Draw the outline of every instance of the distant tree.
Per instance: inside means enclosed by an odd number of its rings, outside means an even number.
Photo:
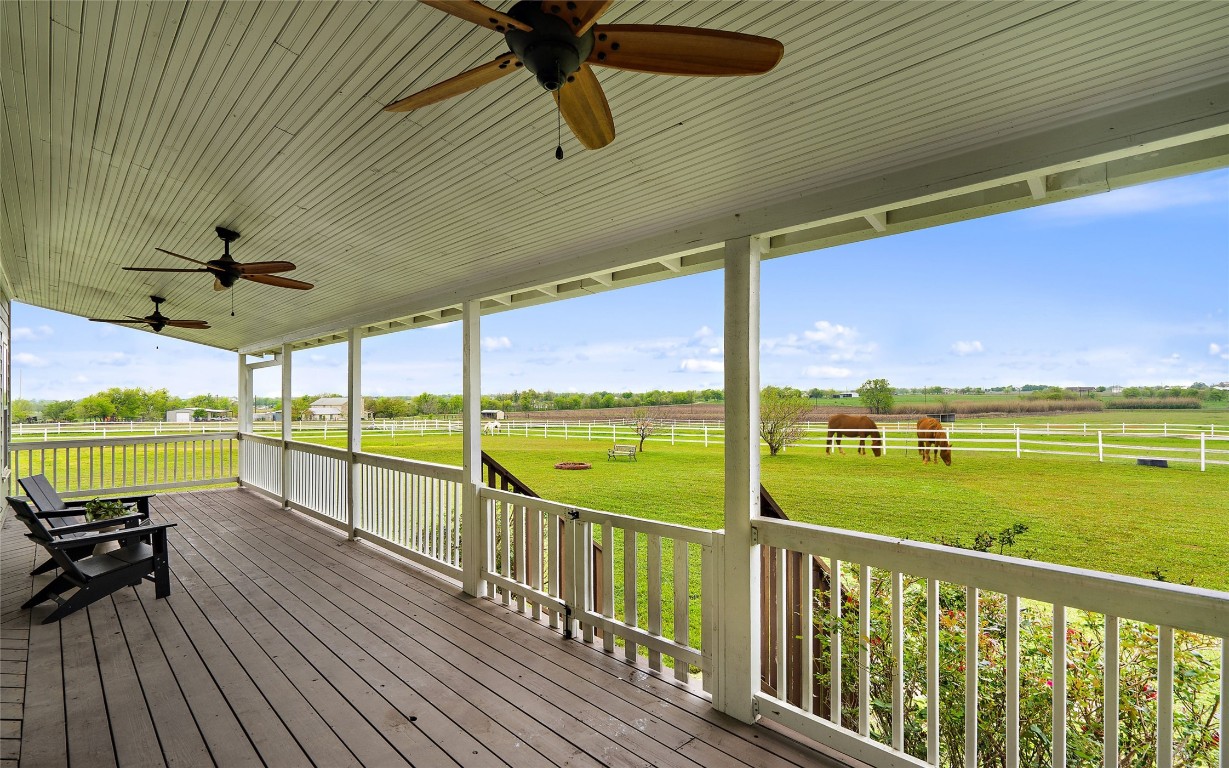
[[[410,415],[410,406],[405,398],[384,396],[371,399],[368,406],[375,418],[403,418]]]
[[[37,410],[33,402],[27,399],[14,399],[11,404],[11,418],[14,423],[25,422],[32,416],[36,415]]]
[[[43,419],[46,421],[54,421],[56,422],[77,420],[80,416],[77,407],[77,402],[73,400],[63,400],[61,401],[53,401],[46,404],[43,409]]]
[[[873,413],[886,413],[890,411],[894,403],[894,399],[891,386],[886,379],[871,379],[863,383],[857,390],[862,402]]]
[[[196,408],[192,414],[192,418],[196,421],[203,421],[209,419],[209,414],[207,410],[203,408]]]
[[[302,395],[291,400],[291,421],[301,420],[305,418],[312,402],[316,400],[319,396],[306,395]]]
[[[642,408],[636,408],[633,412],[632,416],[634,429],[639,438],[639,451],[643,452],[643,447],[645,440],[655,432],[658,426],[657,422],[650,417],[648,409]]]
[[[424,392],[414,398],[414,404],[419,414],[433,416],[440,413],[441,407],[440,401],[438,396]]]
[[[760,400],[760,437],[767,443],[771,456],[775,456],[791,442],[797,441],[804,433],[800,424],[809,409],[810,405],[797,388],[768,386],[762,390]]]
[[[76,415],[78,419],[86,421],[99,421],[111,418],[115,415],[115,407],[111,400],[101,393],[84,398],[76,404]]]

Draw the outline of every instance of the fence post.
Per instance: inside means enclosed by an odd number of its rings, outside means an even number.
[[[673,423],[671,425],[671,445],[674,446],[675,444],[675,427]]]
[[[1206,433],[1200,432],[1200,471],[1206,471]],[[1221,674],[1226,674],[1223,670]],[[1222,657],[1222,663],[1224,661]]]
[[[703,427],[704,431],[704,447],[708,448],[708,425],[705,423]]]
[[[564,441],[568,440],[568,424],[565,420],[563,423],[564,431]]]
[[[1021,445],[1020,428],[1017,424],[1016,429],[1016,457],[1019,458],[1021,457]]]
[[[1100,429],[1097,434],[1098,440],[1098,458],[1099,462],[1104,462],[1103,446],[1103,439],[1102,431]]]
[[[592,423],[590,422],[587,426],[587,440],[590,441],[592,440]]]

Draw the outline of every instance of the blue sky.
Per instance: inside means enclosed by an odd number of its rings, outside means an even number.
[[[766,262],[762,269],[762,382],[844,390],[871,378],[886,378],[895,386],[1113,385],[1216,383],[1229,379],[1229,170],[1222,170]],[[527,389],[571,391],[720,388],[722,384],[722,272],[712,272],[484,317],[483,392]],[[165,387],[178,395],[236,392],[235,355],[189,343],[14,303],[13,394],[42,399],[76,398],[113,386]],[[460,324],[370,338],[364,342],[364,393],[370,395],[460,391]],[[345,390],[345,349],[336,345],[295,353],[293,390],[298,394]],[[276,395],[280,390],[277,368],[257,372],[256,394]]]

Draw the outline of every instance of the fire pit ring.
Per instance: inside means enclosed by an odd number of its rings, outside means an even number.
[[[561,462],[554,465],[554,468],[560,470],[586,470],[591,469],[591,463],[568,461],[566,462]]]

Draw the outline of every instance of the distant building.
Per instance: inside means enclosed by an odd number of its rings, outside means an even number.
[[[199,420],[208,420],[221,421],[231,418],[231,411],[224,409],[215,409],[191,407],[175,409],[166,411],[166,422],[183,423],[195,421],[194,415],[198,412],[202,412],[205,414],[204,418]]]
[[[322,397],[313,402],[308,408],[305,417],[308,420],[335,421],[346,420],[348,416],[348,398],[342,397]],[[363,411],[362,418],[367,419],[372,418],[372,413],[365,408],[365,401],[363,401]]]
[[[1121,385],[1114,385],[1107,388],[1107,393],[1113,395],[1121,395],[1124,389]]]
[[[481,410],[481,418],[488,419],[492,419],[498,421],[502,421],[505,417],[503,410]]]

